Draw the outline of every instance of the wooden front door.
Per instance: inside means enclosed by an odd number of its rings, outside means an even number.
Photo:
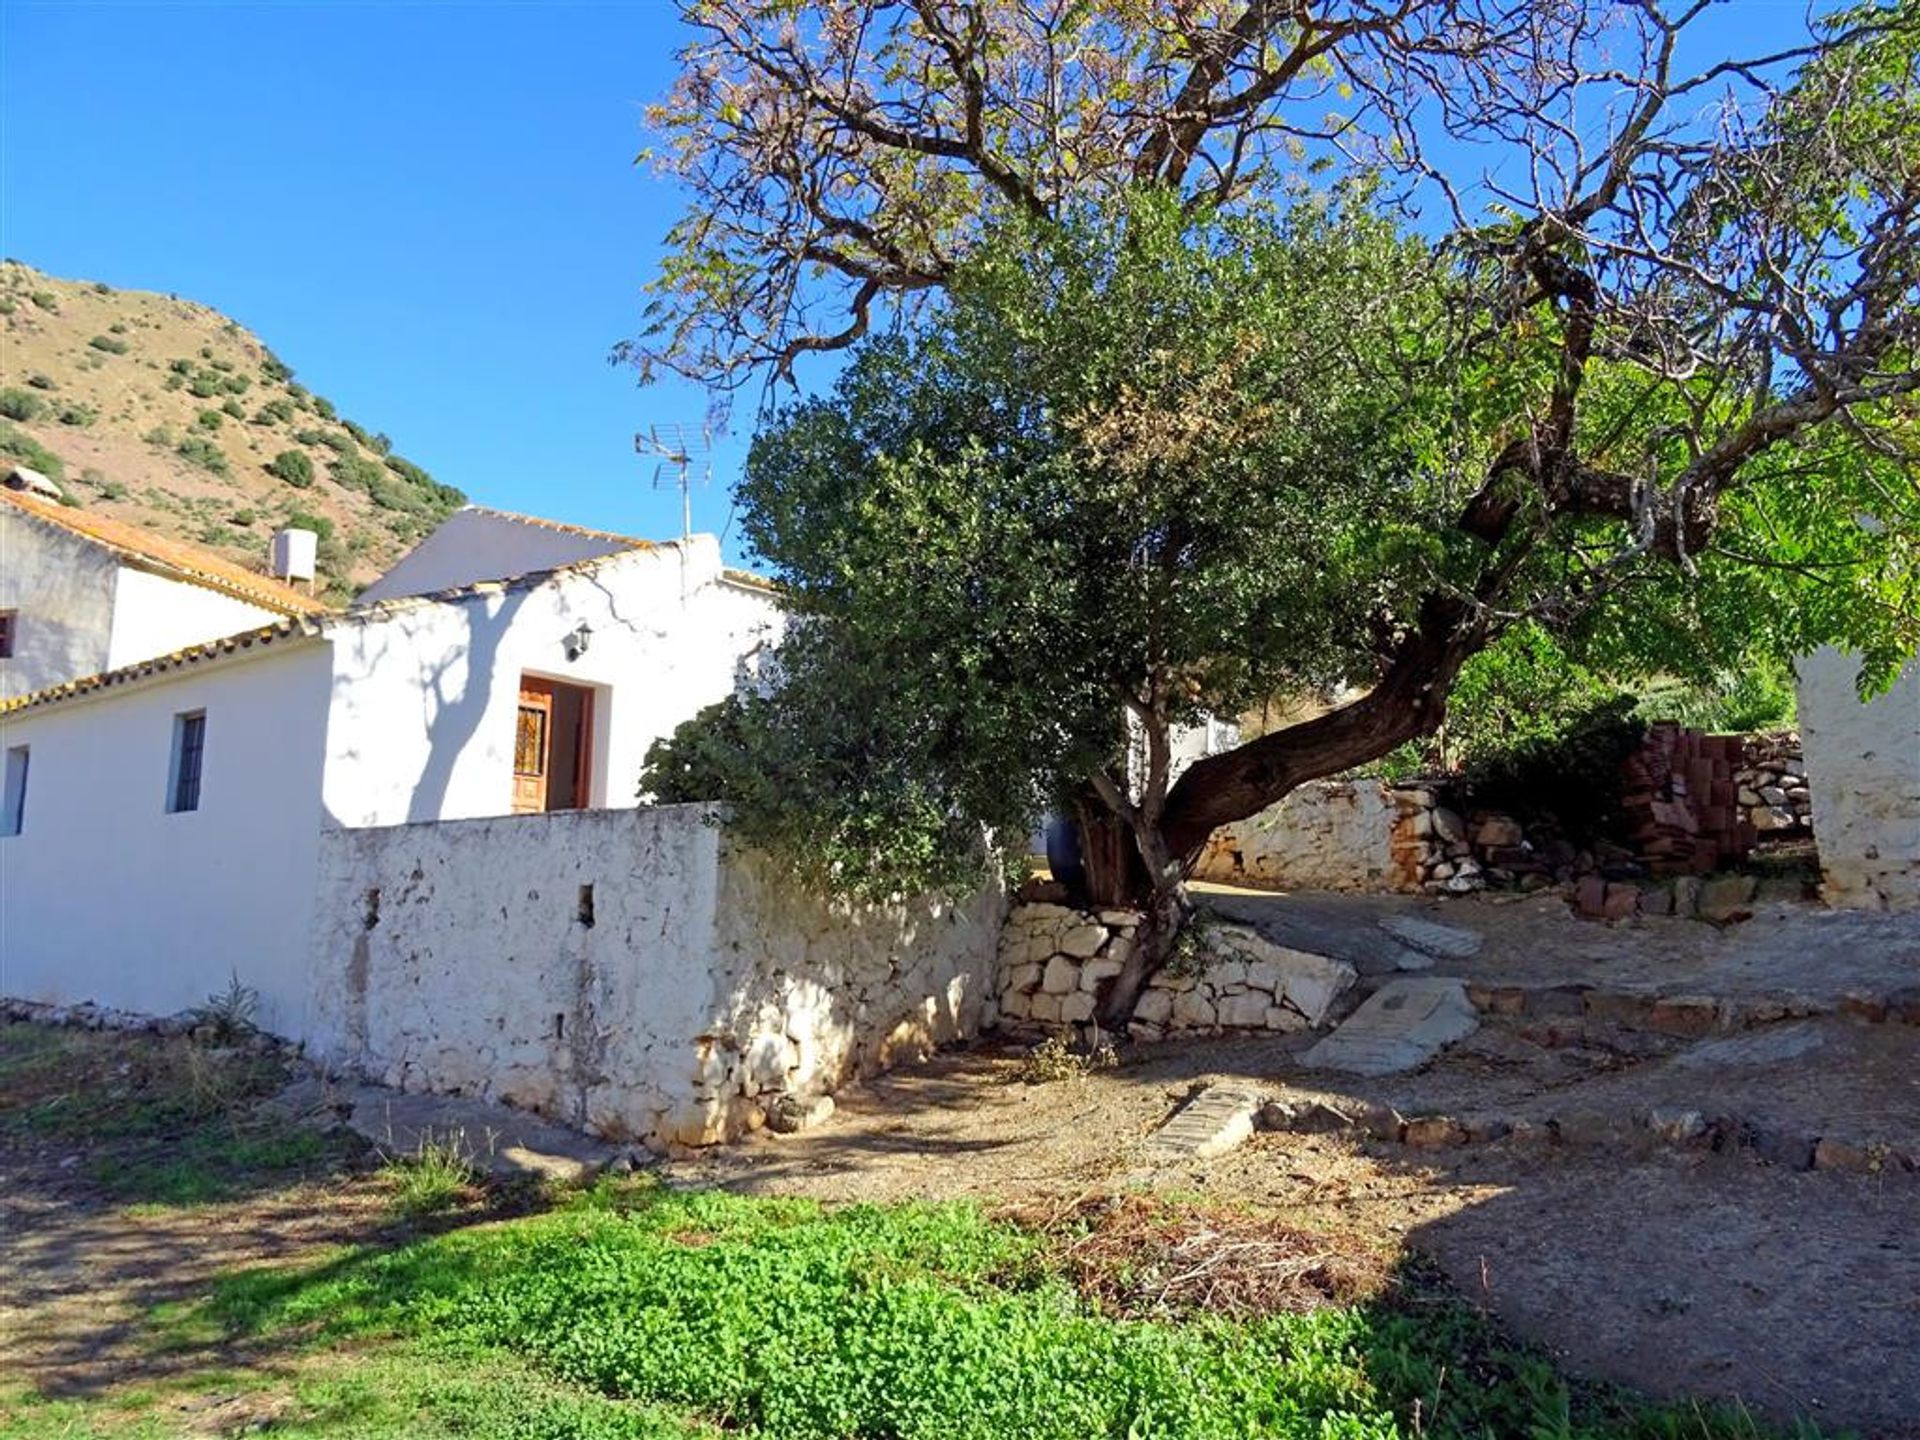
[[[523,677],[520,691],[513,756],[512,813],[544,812],[548,807],[549,771],[551,758],[554,688],[552,683],[533,677]]]

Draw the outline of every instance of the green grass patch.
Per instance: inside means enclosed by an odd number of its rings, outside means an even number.
[[[25,1388],[0,1385],[0,1437],[10,1440],[98,1437],[128,1440],[206,1433],[262,1433],[305,1440],[560,1440],[689,1440],[718,1433],[651,1406],[619,1401],[560,1382],[507,1354],[474,1354],[445,1346],[415,1343],[348,1349],[295,1366],[284,1378],[198,1371],[163,1386],[119,1392],[103,1400],[76,1401],[44,1398]]]
[[[1432,1293],[1249,1320],[1136,1321],[1105,1316],[1052,1263],[1052,1240],[991,1220],[969,1206],[822,1209],[810,1203],[606,1186],[559,1213],[435,1236],[393,1251],[350,1253],[315,1269],[250,1273],[229,1280],[195,1321],[249,1337],[299,1336],[312,1345],[375,1337],[435,1341],[509,1355],[582,1392],[700,1417],[746,1436],[950,1440],[1082,1440],[1092,1437],[1311,1437],[1315,1440],[1475,1440],[1518,1435],[1546,1440],[1740,1440],[1765,1433],[1744,1416],[1651,1406],[1615,1391],[1569,1386],[1544,1356],[1507,1342],[1470,1307]]]

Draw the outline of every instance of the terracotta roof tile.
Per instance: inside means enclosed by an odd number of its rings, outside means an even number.
[[[198,546],[158,536],[125,522],[11,489],[0,489],[0,499],[34,518],[108,549],[137,566],[290,616],[327,614],[333,607],[282,582],[246,568]]]

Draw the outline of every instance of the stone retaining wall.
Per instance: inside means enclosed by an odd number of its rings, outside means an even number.
[[[1201,929],[1195,961],[1189,965],[1176,964],[1155,977],[1139,1001],[1130,1030],[1131,1039],[1154,1041],[1173,1035],[1216,1035],[1236,1032],[1301,1030],[1325,1024],[1336,1003],[1357,979],[1355,969],[1341,961],[1276,945],[1244,927],[1212,924]],[[994,1016],[1002,1030],[1090,1028],[1104,991],[1132,953],[1143,918],[1137,912],[1121,910],[1085,911],[1055,904],[1031,903],[1015,907],[1003,928],[999,950],[1000,984]]]
[[[1812,835],[1813,805],[1799,735],[1795,732],[1746,736],[1744,764],[1735,775],[1739,802],[1757,833],[1770,838],[1796,838]]]
[[[1262,889],[1379,892],[1417,892],[1429,886],[1463,893],[1484,884],[1458,816],[1435,815],[1440,803],[1432,790],[1422,786],[1392,786],[1376,781],[1313,781],[1252,818],[1219,829],[1211,836],[1193,878]]]

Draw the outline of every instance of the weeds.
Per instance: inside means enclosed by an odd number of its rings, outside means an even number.
[[[1117,1067],[1118,1057],[1112,1045],[1102,1042],[1086,1052],[1075,1051],[1064,1035],[1054,1035],[1045,1039],[1031,1049],[1020,1060],[1012,1076],[1016,1082],[1037,1085],[1072,1079],[1083,1079],[1095,1071]]]
[[[215,1044],[231,1044],[256,1035],[259,1004],[259,992],[241,983],[235,970],[226,988],[209,996],[204,1004],[193,1011],[196,1026],[210,1027]]]
[[[454,1208],[470,1196],[476,1177],[465,1130],[454,1130],[438,1135],[430,1129],[422,1131],[411,1151],[387,1153],[380,1170],[391,1191],[391,1205],[396,1214],[408,1218],[420,1218]],[[487,1136],[487,1149],[491,1152],[494,1136]]]

